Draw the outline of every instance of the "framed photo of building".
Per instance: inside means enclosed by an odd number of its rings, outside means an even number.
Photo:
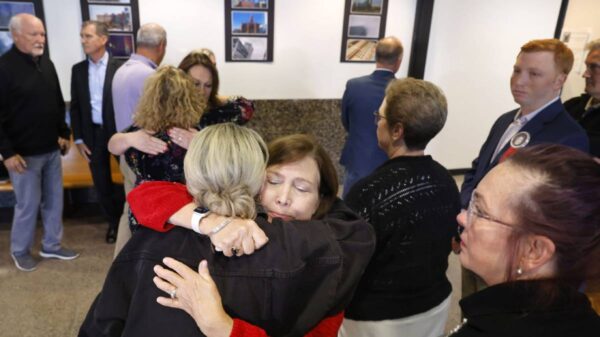
[[[93,20],[105,22],[108,25],[110,34],[107,49],[113,57],[125,59],[129,57],[135,50],[135,40],[137,31],[139,28],[139,11],[138,0],[80,0],[82,11],[82,21]]]
[[[225,21],[226,55],[225,60],[228,62],[271,62],[273,59],[273,38],[274,0],[226,0],[225,5]]]
[[[9,50],[13,44],[12,36],[9,30],[9,24],[10,20],[15,14],[26,13],[36,16],[41,19],[45,26],[46,26],[43,7],[42,0],[11,0],[9,1],[0,1],[0,56]],[[46,45],[44,49],[44,53],[48,53],[48,44],[46,40]]]
[[[380,38],[384,37],[387,13],[387,4],[388,0],[346,0],[344,17],[341,53],[340,62],[354,62],[375,63],[375,47],[377,42]]]

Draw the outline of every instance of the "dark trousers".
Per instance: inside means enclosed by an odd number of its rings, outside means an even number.
[[[101,126],[94,126],[94,139],[92,147],[90,149],[92,153],[90,157],[89,165],[94,185],[98,196],[98,200],[104,212],[110,228],[117,229],[120,217],[123,211],[124,199],[124,190],[122,185],[115,184],[112,182],[110,162],[110,154],[107,147],[108,142],[108,138],[104,130]]]

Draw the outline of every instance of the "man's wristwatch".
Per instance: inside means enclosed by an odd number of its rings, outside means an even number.
[[[194,209],[191,222],[192,230],[196,232],[196,233],[203,234],[205,234],[200,231],[199,225],[202,219],[210,214],[210,210],[208,208],[202,207],[198,207]]]

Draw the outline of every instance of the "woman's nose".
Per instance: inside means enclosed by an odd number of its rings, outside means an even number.
[[[283,187],[278,194],[277,199],[277,204],[283,206],[289,206],[290,202],[289,195],[289,188]]]

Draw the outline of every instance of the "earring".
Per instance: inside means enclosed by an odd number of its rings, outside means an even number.
[[[517,275],[522,275],[523,273],[523,271],[521,267],[518,267],[517,272],[516,270]]]

